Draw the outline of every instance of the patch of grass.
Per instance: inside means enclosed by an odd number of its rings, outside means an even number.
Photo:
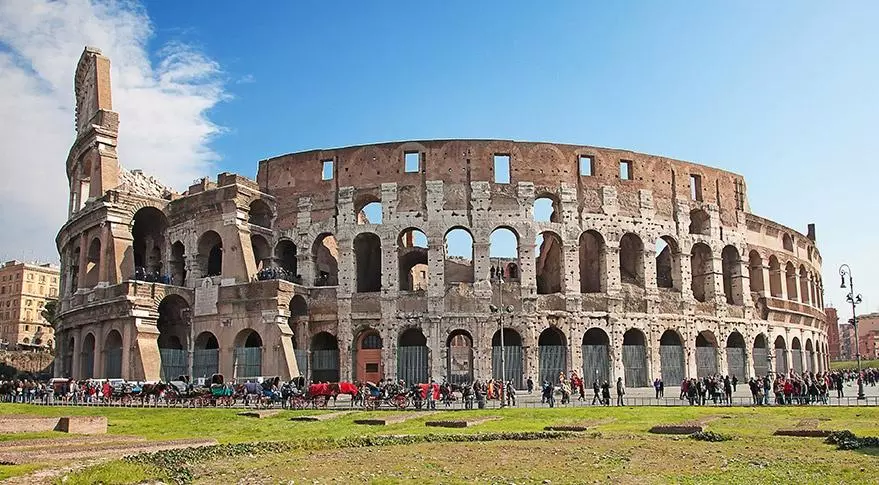
[[[830,362],[830,366],[831,370],[857,369],[857,360],[852,360],[850,361],[834,361]],[[879,368],[879,359],[865,360],[862,359],[861,364],[863,368]]]
[[[28,474],[43,467],[43,465],[37,464],[20,464],[16,465],[0,465],[0,480],[4,480],[8,478],[15,477]]]
[[[67,433],[52,431],[47,431],[45,432],[37,432],[15,433],[6,433],[0,434],[0,443],[34,439],[51,438],[58,438],[71,436]]]
[[[147,465],[118,461],[113,461],[99,465],[91,466],[56,479],[53,483],[57,485],[89,485],[94,484],[117,485],[123,485],[139,483],[147,481],[163,481],[168,480],[162,471],[155,467]]]

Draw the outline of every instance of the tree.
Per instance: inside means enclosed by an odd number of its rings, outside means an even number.
[[[58,300],[47,300],[41,312],[41,317],[51,324],[55,328],[58,322],[58,305],[57,307]]]

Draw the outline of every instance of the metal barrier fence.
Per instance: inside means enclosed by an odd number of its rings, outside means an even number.
[[[161,371],[160,374],[162,380],[168,381],[177,379],[177,377],[187,374],[187,359],[188,355],[186,350],[176,349],[160,348]]]
[[[525,385],[524,381],[523,358],[522,346],[504,346],[504,362],[505,372],[504,381],[512,381],[515,388],[523,388]],[[492,378],[496,380],[501,379],[501,354],[499,346],[492,346]]]
[[[261,367],[262,355],[262,348],[258,347],[237,347],[234,351],[235,373],[235,378],[241,380],[249,378],[254,378],[262,375]]]
[[[425,346],[403,346],[397,348],[397,379],[403,379],[407,384],[428,382],[429,378],[428,371],[429,366],[428,357],[428,348]]]
[[[743,379],[747,375],[747,365],[745,355],[745,349],[738,347],[726,347],[727,361],[727,375],[731,376],[735,376],[740,379]]]
[[[596,379],[600,382],[610,381],[610,370],[609,349],[607,345],[584,345],[581,347],[583,358],[582,376],[588,388]]]
[[[558,383],[560,373],[564,373],[567,378],[566,365],[566,357],[567,347],[554,345],[539,345],[539,373],[538,378],[539,382],[545,382]]]
[[[116,348],[114,349],[108,349],[105,353],[106,357],[105,364],[104,375],[109,378],[120,378],[122,375],[122,348]]]
[[[646,347],[642,345],[622,345],[622,356],[625,374],[625,382],[627,387],[648,387],[650,380],[647,371],[647,362]]]
[[[696,361],[697,377],[701,378],[718,374],[717,357],[716,348],[712,346],[713,347],[696,347]]]
[[[660,345],[660,360],[661,372],[663,383],[667,383],[669,387],[677,385],[681,383],[685,375],[684,362],[684,354],[682,345]]]
[[[315,350],[311,351],[311,364],[309,368],[311,373],[311,380],[318,382],[338,382],[340,373],[339,370],[339,351],[334,349],[328,350]]]
[[[209,378],[214,374],[219,373],[219,349],[197,349],[193,351],[193,368],[192,373],[194,378],[202,377]]]

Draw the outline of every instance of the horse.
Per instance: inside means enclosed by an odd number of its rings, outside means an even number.
[[[155,403],[158,404],[158,399],[163,396],[168,387],[167,383],[159,381],[160,382],[151,382],[145,383],[141,386],[141,390],[139,394],[140,402],[142,407],[145,403],[148,405],[151,397]]]

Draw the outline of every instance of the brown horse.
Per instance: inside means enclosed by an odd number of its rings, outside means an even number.
[[[148,404],[151,397],[155,404],[158,404],[158,400],[168,388],[168,384],[164,382],[158,382],[154,383],[145,383],[141,388],[140,394],[139,394],[141,405]]]

